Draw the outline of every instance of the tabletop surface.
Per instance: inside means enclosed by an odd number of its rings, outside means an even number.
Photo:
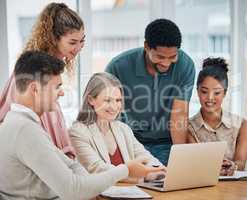
[[[176,191],[164,192],[160,192],[152,190],[141,188],[143,190],[152,196],[154,200],[247,200],[247,181],[221,181],[215,186],[206,187],[191,189],[182,190]],[[133,185],[135,184],[127,184],[126,184],[121,183],[116,185],[120,186]],[[106,199],[101,197],[100,199]]]
[[[216,186],[191,189],[177,191],[165,192],[159,192],[141,188],[146,192],[153,196],[153,199],[158,200],[167,200],[165,199],[174,200],[247,200],[247,181],[226,181],[222,182],[219,182]]]

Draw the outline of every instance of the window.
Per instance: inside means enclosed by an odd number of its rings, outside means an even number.
[[[92,33],[93,49],[92,71],[95,72],[104,71],[105,67],[113,57],[122,52],[129,49],[138,47],[143,46],[144,38],[144,31],[146,26],[149,21],[149,0],[110,0],[102,2],[97,0],[91,0],[92,16]]]
[[[230,54],[230,9],[229,0],[175,0],[175,21],[179,27],[182,33],[183,40],[182,45],[182,49],[184,50],[191,56],[195,63],[196,69],[196,78],[201,68],[202,60],[208,57],[218,57],[218,56],[226,58],[229,62]],[[193,91],[192,98],[190,102],[190,116],[192,116],[199,111],[200,105],[197,95],[196,86]],[[226,107],[230,108],[226,99],[225,103],[227,104]]]
[[[229,35],[210,35],[209,38],[209,53],[210,51],[213,55],[215,53],[230,54],[230,39]]]
[[[32,27],[38,15],[45,6],[49,3],[54,1],[52,0],[38,0],[34,1],[30,0],[17,1],[13,0],[7,0],[7,12],[8,38],[9,60],[9,71],[11,75],[14,65],[18,56],[21,52],[24,45],[31,32]],[[72,121],[74,121],[79,110],[78,101],[79,97],[77,82],[77,76],[73,77],[73,80],[69,80],[64,75],[64,86],[65,96],[60,98],[60,104],[65,117],[66,122],[68,127]],[[66,0],[62,1],[55,1],[56,2],[63,2],[71,8],[71,9],[76,10],[76,0]]]

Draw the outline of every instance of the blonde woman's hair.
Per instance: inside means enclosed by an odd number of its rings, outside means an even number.
[[[23,52],[33,50],[37,50],[46,52],[55,57],[57,50],[57,42],[60,38],[62,36],[70,32],[77,30],[78,31],[85,28],[82,20],[78,14],[74,11],[69,8],[66,4],[62,3],[49,3],[40,14],[36,22],[33,27],[31,35],[29,39],[24,48]],[[65,67],[67,72],[72,73],[74,70],[74,65],[75,59],[69,61],[65,61],[66,65]]]
[[[114,75],[104,72],[101,73],[95,73],[90,79],[87,85],[83,95],[82,104],[80,111],[77,117],[77,121],[81,122],[86,125],[89,125],[96,122],[97,118],[96,112],[89,102],[89,98],[95,98],[99,95],[101,91],[108,87],[116,87],[120,89],[123,98],[124,96],[123,88],[120,82]],[[124,106],[124,101],[122,97],[122,110]]]

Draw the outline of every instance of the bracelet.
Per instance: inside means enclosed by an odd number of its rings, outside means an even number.
[[[244,170],[246,162],[246,160],[235,160],[234,162],[237,167],[236,170],[240,170]],[[244,169],[242,169],[242,168],[243,168]]]

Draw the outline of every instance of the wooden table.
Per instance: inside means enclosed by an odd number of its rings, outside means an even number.
[[[217,186],[192,189],[182,190],[178,191],[164,192],[159,192],[141,188],[146,192],[153,196],[153,200],[247,200],[247,181],[226,181],[224,182],[218,182]]]

